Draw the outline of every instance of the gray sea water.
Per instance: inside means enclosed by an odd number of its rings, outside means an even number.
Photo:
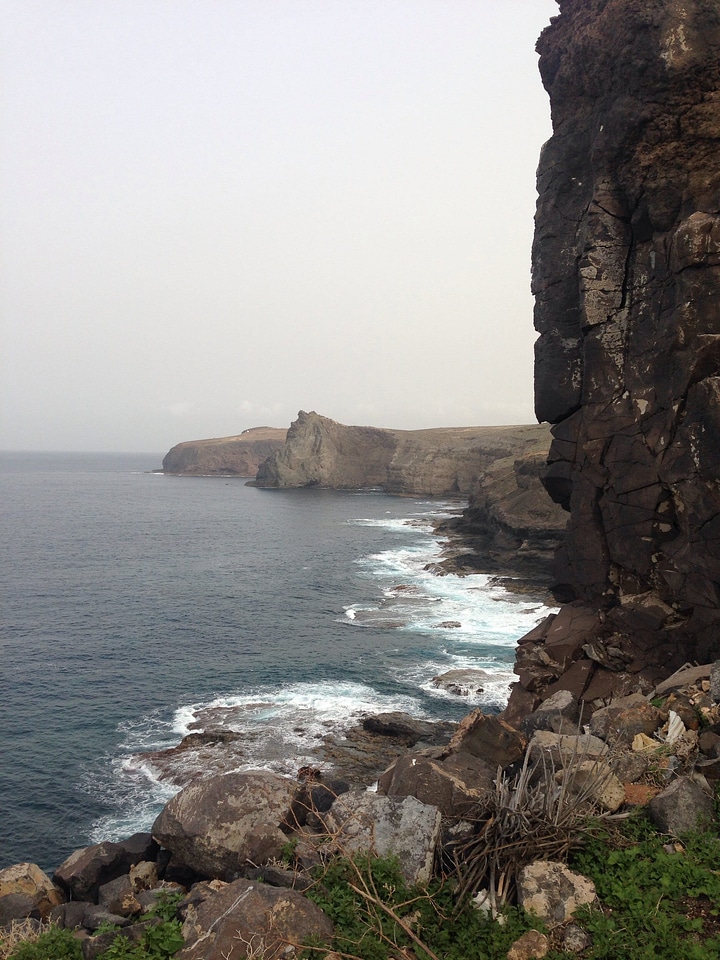
[[[0,868],[28,859],[51,871],[76,847],[148,828],[173,789],[159,781],[151,765],[137,763],[137,752],[177,744],[198,712],[208,707],[233,707],[234,724],[253,734],[249,765],[267,764],[291,773],[301,765],[309,737],[346,727],[364,713],[397,708],[427,718],[460,718],[472,704],[433,688],[432,677],[454,667],[475,666],[494,674],[481,698],[487,707],[500,707],[506,697],[516,640],[548,612],[537,602],[514,598],[482,577],[435,576],[424,568],[441,552],[430,523],[459,505],[361,492],[258,490],[237,479],[167,477],[153,473],[162,455],[24,454],[0,454],[0,485],[3,508],[0,646]],[[452,630],[438,626],[448,620],[462,625]]]

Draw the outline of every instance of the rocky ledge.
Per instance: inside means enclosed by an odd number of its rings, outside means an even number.
[[[173,447],[163,459],[163,472],[167,474],[195,476],[234,476],[251,478],[255,476],[261,463],[283,445],[288,430],[269,427],[259,427],[246,430],[235,436],[182,442]]]

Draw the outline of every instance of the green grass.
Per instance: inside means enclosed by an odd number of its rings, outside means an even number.
[[[579,910],[576,920],[592,937],[592,945],[582,956],[586,960],[703,960],[720,957],[720,839],[711,833],[688,835],[678,851],[669,837],[657,834],[643,814],[628,821],[617,833],[591,836],[583,848],[572,857],[570,866],[594,881],[600,904]],[[551,957],[567,956],[555,952]]]
[[[455,892],[452,884],[436,882],[427,889],[406,887],[395,858],[358,857],[353,860],[343,859],[333,862],[307,896],[323,909],[335,926],[336,935],[333,947],[339,953],[365,960],[387,960],[398,955],[398,949],[409,948],[419,960],[493,960],[506,957],[508,948],[526,930],[540,927],[539,922],[512,907],[503,913],[504,923],[493,922],[482,912],[469,905],[457,912]],[[304,956],[310,960],[319,960],[326,952],[310,950]]]

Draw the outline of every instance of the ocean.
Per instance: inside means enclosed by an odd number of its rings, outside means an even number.
[[[0,701],[0,868],[25,860],[52,871],[77,847],[147,829],[174,790],[140,753],[174,746],[206,715],[225,723],[246,738],[246,765],[293,773],[308,760],[308,744],[330,731],[342,731],[365,713],[399,709],[427,719],[459,719],[475,704],[499,710],[507,697],[516,641],[548,612],[541,601],[509,594],[484,576],[437,576],[425,568],[440,557],[442,544],[433,533],[432,521],[459,508],[458,503],[394,497],[377,492],[343,492],[314,489],[279,491],[248,487],[241,479],[167,477],[155,472],[162,455],[2,453],[0,457],[3,521]],[[492,675],[474,701],[436,689],[432,677],[460,667],[479,667]]]

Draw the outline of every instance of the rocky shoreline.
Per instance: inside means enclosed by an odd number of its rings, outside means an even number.
[[[164,893],[177,893],[184,945],[176,955],[181,960],[222,960],[234,941],[236,958],[252,954],[236,945],[262,936],[268,957],[292,956],[309,935],[332,943],[332,922],[305,896],[321,871],[337,857],[362,854],[396,855],[407,884],[428,883],[433,876],[453,876],[461,888],[466,874],[462,851],[471,849],[487,822],[500,784],[512,792],[526,777],[553,774],[543,788],[580,804],[583,817],[617,815],[644,806],[659,830],[674,836],[715,822],[713,787],[720,778],[720,662],[683,670],[659,684],[648,695],[637,694],[585,711],[569,691],[560,691],[524,717],[473,711],[459,725],[418,722],[399,713],[365,718],[364,739],[351,732],[345,750],[364,754],[352,780],[343,778],[343,756],[329,751],[322,767],[302,770],[298,780],[265,771],[228,772],[191,780],[164,808],[149,833],[76,850],[49,878],[36,865],[18,864],[0,872],[0,928],[22,919],[49,920],[76,933],[86,960],[100,956],[117,935],[138,939],[151,921],[139,917]],[[519,901],[538,911],[561,948],[579,899],[593,900],[592,883],[543,856],[541,868],[530,847],[506,869]],[[374,791],[368,791],[380,766],[385,766]],[[563,887],[558,888],[556,871],[563,869]]]

